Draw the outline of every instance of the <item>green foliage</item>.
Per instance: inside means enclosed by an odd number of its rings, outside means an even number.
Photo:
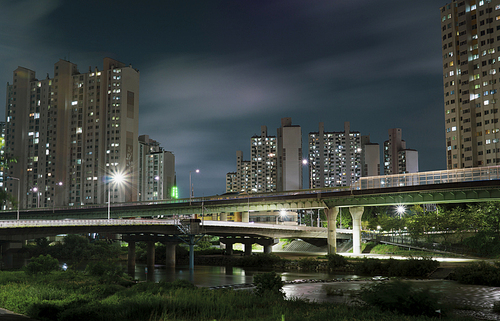
[[[276,296],[283,298],[284,297],[284,293],[282,289],[283,285],[283,282],[280,275],[275,272],[269,272],[267,273],[261,273],[254,276],[254,283],[256,287],[255,294],[261,296],[267,295]]]
[[[394,260],[396,259],[383,260],[371,258],[364,258],[357,261],[354,266],[355,273],[367,275],[387,275],[393,277],[426,277],[438,267],[439,267],[439,262],[431,259],[432,258],[410,258],[406,260]]]
[[[298,265],[301,270],[308,271],[313,271],[317,270],[318,267],[320,263],[321,262],[317,260],[312,258],[303,258],[298,260]]]
[[[346,266],[348,262],[346,258],[344,256],[336,254],[330,254],[326,256],[328,260],[328,269],[331,271],[338,268],[342,268]]]
[[[466,284],[482,285],[493,286],[500,286],[500,268],[498,262],[495,264],[490,264],[483,261],[478,261],[480,262],[475,262],[468,265],[456,268],[451,276],[451,278],[461,283]]]
[[[26,265],[25,269],[25,273],[29,275],[48,274],[54,271],[60,270],[59,263],[57,259],[53,258],[49,255],[43,256],[45,255],[41,255],[36,258],[31,260],[29,264]]]
[[[245,267],[273,268],[273,267],[281,265],[284,260],[277,256],[273,254],[263,253],[258,253],[258,254],[247,256],[242,257],[237,263],[238,266]]]
[[[102,282],[116,282],[119,277],[123,276],[123,269],[119,266],[113,261],[95,261],[88,263],[84,272],[92,276],[98,277]]]
[[[398,280],[393,281],[376,283],[364,288],[360,294],[361,299],[368,304],[374,306],[378,307],[383,310],[388,311],[395,312],[407,315],[414,315],[437,316],[435,311],[440,308],[438,304],[439,300],[439,296],[428,289],[419,290],[414,288],[411,283]]]

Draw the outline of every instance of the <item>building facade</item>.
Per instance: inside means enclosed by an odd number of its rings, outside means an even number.
[[[277,191],[285,191],[302,189],[302,136],[301,127],[298,125],[292,125],[292,121],[291,117],[281,118],[281,127],[277,129]]]
[[[10,177],[5,184],[9,193],[16,196],[17,188],[21,191],[20,207],[25,208],[70,205],[104,204],[108,202],[108,193],[112,202],[137,201],[138,165],[137,159],[138,151],[139,87],[139,71],[112,58],[104,58],[102,70],[92,69],[85,73],[79,72],[77,65],[62,59],[54,65],[54,77],[38,80],[34,71],[21,67],[14,71],[12,84],[7,83],[6,126],[6,158],[16,158],[17,163],[11,164],[6,175]],[[117,172],[125,175],[125,183],[120,186],[113,183],[113,177]]]
[[[139,163],[138,178],[138,194],[137,199],[141,201],[160,200],[173,198],[177,198],[175,164],[175,157],[172,152],[164,150],[157,141],[150,139],[148,135],[142,135],[138,137],[139,145],[139,149],[138,159]]]
[[[440,8],[442,37],[443,77],[447,169],[465,168],[494,165],[500,163],[500,125],[498,121],[500,115],[498,111],[500,82],[498,75],[498,67],[500,36],[500,0],[456,0]]]
[[[301,132],[300,127],[291,125],[291,119],[282,119],[282,127],[278,129],[278,137],[268,135],[266,126],[261,126],[260,135],[254,135],[251,139],[250,161],[243,160],[243,151],[237,151],[236,155],[237,161],[236,172],[231,172],[226,174],[226,192],[251,193],[257,193],[272,192],[295,189],[301,189],[302,185],[302,164],[301,159],[302,155],[301,136]]]
[[[344,122],[344,132],[324,132],[324,122],[319,122],[319,131],[309,133],[309,154],[308,158],[309,166],[309,188],[335,187],[338,186],[349,186],[356,182],[361,176],[362,163],[361,160],[362,151],[361,146],[361,137],[360,133],[350,131],[350,122]]]
[[[362,135],[361,138],[361,176],[364,177],[372,176],[376,176],[380,175],[381,171],[380,164],[380,146],[378,143],[374,143],[370,142],[370,135]]]
[[[402,130],[399,128],[394,128],[388,130],[389,139],[384,142],[384,152],[383,156],[384,162],[384,175],[400,174],[407,173],[414,173],[418,172],[418,151],[411,149],[406,149],[406,142],[402,138]]]

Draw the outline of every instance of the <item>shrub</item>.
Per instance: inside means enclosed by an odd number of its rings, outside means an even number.
[[[256,287],[255,293],[258,295],[269,295],[278,296],[283,298],[285,294],[282,289],[283,285],[283,281],[281,280],[281,276],[274,272],[264,273],[254,275],[254,283]]]
[[[456,268],[451,276],[451,278],[461,283],[466,284],[482,285],[493,286],[500,286],[500,269],[498,264],[490,264],[483,261],[478,261],[466,266]]]
[[[414,289],[411,283],[398,280],[387,282],[379,282],[366,287],[361,291],[360,296],[363,301],[370,305],[378,307],[383,310],[400,313],[408,315],[416,315],[437,316],[435,311],[439,309],[438,302],[439,298],[437,294],[433,293],[428,289]]]
[[[328,260],[328,268],[329,270],[333,270],[337,268],[341,268],[346,266],[348,262],[344,256],[336,254],[330,254],[326,256]]]
[[[43,256],[45,255],[40,255],[38,258],[32,259],[30,263],[25,267],[25,273],[29,275],[46,274],[59,270],[59,264],[58,260],[49,255]]]
[[[298,260],[298,265],[300,269],[307,271],[313,271],[317,269],[320,262],[314,259],[310,258],[303,258]]]
[[[382,274],[384,270],[382,266],[382,261],[378,259],[367,258],[363,258],[363,259],[357,262],[356,263],[354,267],[355,273],[362,274],[369,274],[373,275],[378,274]]]

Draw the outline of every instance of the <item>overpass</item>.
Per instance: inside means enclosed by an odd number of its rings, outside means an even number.
[[[487,167],[380,176],[362,178],[354,185],[348,188],[337,188],[302,190],[273,193],[215,196],[201,198],[113,204],[109,213],[106,205],[27,210],[18,212],[21,220],[102,219],[108,215],[112,218],[162,217],[169,218],[195,214],[216,221],[227,221],[227,213],[241,213],[241,222],[246,223],[246,228],[251,229],[250,217],[254,212],[294,211],[304,209],[324,209],[328,218],[328,225],[326,236],[331,254],[335,252],[337,231],[335,224],[339,208],[348,207],[353,219],[353,243],[354,253],[360,253],[361,237],[361,219],[365,206],[398,205],[405,205],[433,203],[456,203],[500,200],[500,166]],[[0,220],[12,220],[16,218],[16,212],[1,212]],[[7,229],[0,228],[0,240]],[[286,229],[284,225],[279,225],[279,229]]]

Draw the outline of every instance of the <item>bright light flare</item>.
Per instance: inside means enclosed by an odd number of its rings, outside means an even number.
[[[400,214],[401,214],[405,213],[406,209],[404,205],[398,205],[396,208],[397,213]]]

